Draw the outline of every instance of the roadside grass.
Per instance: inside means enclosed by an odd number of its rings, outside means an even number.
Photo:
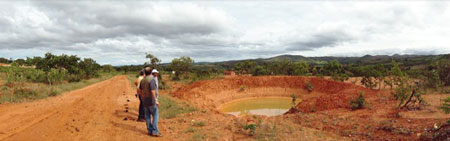
[[[92,84],[111,78],[118,73],[103,73],[98,77],[87,80],[83,80],[79,82],[67,82],[54,85],[50,85],[42,83],[20,82],[16,82],[5,86],[4,81],[5,83],[5,74],[1,73],[0,76],[0,104],[7,102],[11,103],[15,103],[33,100],[45,98],[58,95],[65,92],[85,87]]]
[[[180,102],[178,101],[173,97],[169,95],[164,95],[160,94],[158,100],[160,104],[159,109],[159,114],[160,118],[165,119],[169,119],[177,117],[178,114],[188,113],[193,112],[198,110],[193,107],[191,107],[188,103],[184,102]],[[130,85],[132,85],[134,89],[135,88],[134,83],[136,76],[135,74],[127,74],[127,77],[130,82]]]
[[[202,127],[206,125],[206,122],[202,121],[197,121],[193,123],[193,126],[200,127]]]
[[[201,133],[194,133],[190,140],[191,141],[202,141],[206,139],[206,135]]]

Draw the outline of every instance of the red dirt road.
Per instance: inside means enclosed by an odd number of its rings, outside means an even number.
[[[15,104],[4,104],[0,105],[0,140],[138,140],[159,139],[164,140],[164,138],[158,138],[147,136],[144,122],[136,122],[138,101],[134,94],[134,90],[125,76],[117,76],[108,80],[77,90],[54,97],[30,102]],[[164,130],[164,127],[160,127],[160,130]],[[128,121],[123,119],[128,117]],[[128,106],[128,112],[125,111]]]

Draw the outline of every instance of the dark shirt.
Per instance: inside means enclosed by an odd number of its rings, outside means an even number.
[[[151,75],[150,75],[148,76],[147,76],[141,81],[140,88],[142,90],[142,94],[143,98],[142,99],[144,106],[148,107],[150,106],[154,106],[156,105],[155,102],[156,101],[152,95],[152,94],[151,90],[155,90],[155,86],[154,86],[155,81]],[[157,90],[157,87],[156,88]]]

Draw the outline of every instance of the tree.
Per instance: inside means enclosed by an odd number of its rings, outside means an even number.
[[[437,68],[439,75],[439,77],[444,84],[446,86],[450,86],[450,54],[446,54],[448,55],[445,55],[439,60],[437,64]]]
[[[309,64],[303,61],[299,62],[295,62],[293,65],[294,75],[306,75],[308,72],[309,68]]]
[[[24,59],[16,59],[13,63],[17,65],[18,66],[22,66],[26,64]]]
[[[109,64],[106,64],[102,66],[103,71],[108,72],[115,72],[116,70],[113,66]]]
[[[0,57],[0,63],[6,63],[7,64],[11,62],[10,60],[6,58]]]
[[[291,61],[286,58],[284,58],[280,65],[280,73],[284,75],[293,75],[294,73],[294,69],[292,61]]]
[[[96,63],[96,61],[90,58],[85,58],[84,60],[79,62],[78,67],[78,68],[82,70],[85,79],[96,77],[99,69],[100,69],[100,65]]]
[[[253,76],[259,76],[266,75],[268,74],[267,69],[262,66],[258,65],[257,66],[253,68],[251,72]]]
[[[30,59],[29,63],[36,63],[36,69],[39,69],[45,72],[49,84],[51,85],[52,80],[51,79],[55,77],[49,75],[56,75],[56,71],[61,74],[67,71],[69,75],[69,81],[79,81],[82,77],[86,79],[96,77],[97,73],[100,68],[100,65],[96,63],[93,59],[87,58],[80,62],[80,58],[75,55],[64,55],[66,54],[58,55],[54,55],[50,53],[46,53],[44,58],[37,57]]]
[[[281,65],[282,67],[281,62],[282,61],[276,60],[274,62],[269,64],[268,67],[267,67],[270,73],[276,75],[280,75],[281,73]]]
[[[382,83],[384,81],[386,74],[386,70],[383,64],[379,64],[375,66],[373,70],[373,74],[376,80],[378,80],[378,84],[379,88],[377,89],[381,89]]]
[[[155,56],[149,53],[146,53],[146,58],[149,59],[150,67],[154,68],[155,69],[159,69],[159,65],[161,62],[162,61]],[[146,64],[147,66],[147,61]]]
[[[358,74],[362,75],[361,83],[366,87],[372,89],[376,87],[377,86],[377,82],[375,77],[376,75],[376,73],[373,67],[374,66],[362,66],[357,68]]]
[[[327,66],[325,68],[327,74],[331,76],[333,80],[343,81],[347,80],[349,76],[346,73],[343,67],[337,60],[332,60],[334,61],[329,62]]]
[[[236,63],[234,69],[240,74],[244,74],[251,73],[251,69],[256,66],[256,63],[254,61],[246,60],[244,61],[243,61]]]
[[[172,60],[171,67],[172,70],[175,71],[175,78],[173,79],[179,80],[180,78],[180,74],[182,73],[186,74],[187,73],[192,69],[192,64],[195,62],[190,57],[184,56],[183,57],[177,58],[175,58]]]
[[[28,57],[26,59],[25,64],[28,66],[34,66],[32,65],[36,66],[38,62],[42,60],[42,57],[36,56],[32,58]]]

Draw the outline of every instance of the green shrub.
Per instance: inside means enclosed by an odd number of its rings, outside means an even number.
[[[244,85],[243,84],[240,88],[240,91],[245,91],[246,90],[246,86]]]
[[[194,122],[193,125],[198,127],[202,127],[206,125],[207,124],[203,121],[196,121],[198,122]]]
[[[450,112],[450,96],[448,97],[444,100],[444,102],[440,108],[446,113],[449,114]]]
[[[71,74],[69,76],[68,74],[68,79],[66,79],[70,82],[80,82],[82,79],[81,75]]]
[[[353,98],[350,102],[350,106],[352,110],[361,109],[365,106],[365,99],[363,95],[364,95],[364,92],[361,92],[358,98],[354,99]]]
[[[312,82],[311,84],[309,80],[306,80],[305,87],[308,91],[308,92],[312,92],[314,88],[314,85],[313,87]]]
[[[249,130],[249,135],[252,136],[255,134],[256,126],[258,125],[254,124],[246,124],[248,125],[244,125],[243,128],[245,130]]]

